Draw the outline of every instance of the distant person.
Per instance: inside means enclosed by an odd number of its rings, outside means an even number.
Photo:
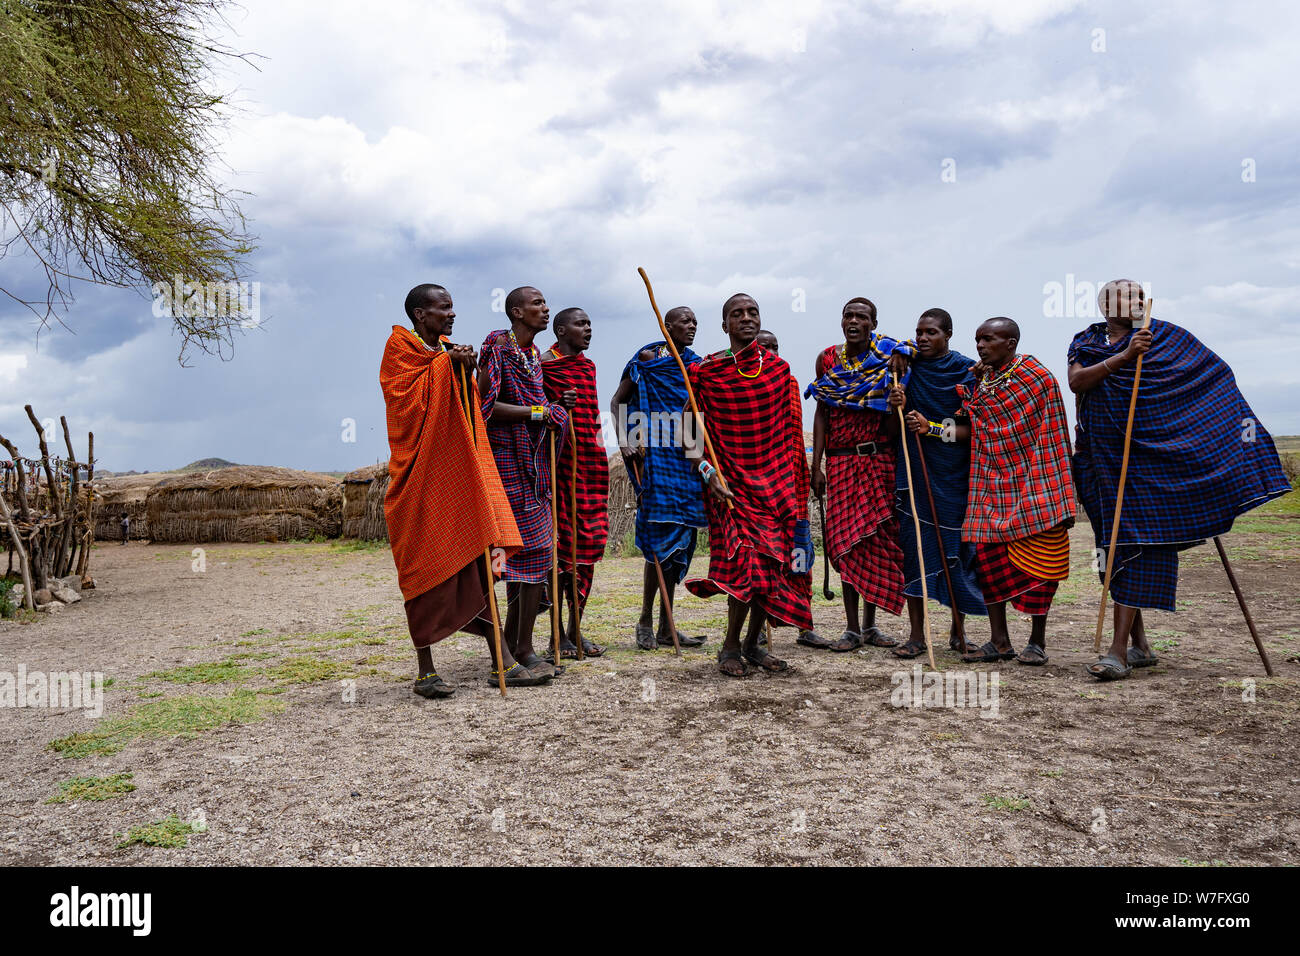
[[[1031,355],[1017,353],[1021,329],[1011,318],[994,317],[979,325],[975,335],[980,362],[972,369],[977,383],[973,390],[962,388],[971,429],[971,461],[968,502],[961,539],[975,544],[978,580],[990,618],[991,640],[962,660],[985,663],[1014,659],[1023,665],[1038,666],[1048,663],[1045,644],[1048,614],[1059,584],[1069,573],[1069,528],[1074,524],[1075,494],[1070,475],[1070,445],[1065,410],[1057,380],[1050,370]],[[1006,603],[1032,617],[1031,638],[1018,655],[1012,646],[1007,624]]]
[[[509,605],[505,633],[515,659],[537,677],[548,681],[564,672],[563,664],[546,661],[533,650],[533,632],[552,567],[553,548],[552,495],[548,433],[554,431],[558,440],[566,433],[569,416],[577,400],[576,390],[566,390],[557,403],[546,399],[540,354],[533,339],[549,325],[549,308],[543,295],[535,286],[512,289],[504,302],[510,327],[489,333],[480,350],[478,368],[480,399],[493,454],[522,542],[522,548],[510,557],[503,568]]]
[[[560,651],[563,658],[576,658],[579,622],[594,580],[595,563],[603,558],[608,536],[608,458],[602,434],[595,364],[585,354],[591,343],[592,325],[589,315],[580,308],[568,308],[557,313],[551,326],[557,340],[542,356],[544,390],[549,401],[561,403],[568,392],[577,394],[570,420],[569,439],[564,442],[557,468],[558,560],[561,609],[567,604],[570,610],[568,627],[562,630]],[[583,655],[595,657],[603,655],[604,649],[583,637]],[[573,607],[574,577],[576,572],[579,607]],[[573,515],[576,495],[576,523]],[[576,548],[576,568],[572,557]],[[574,467],[576,454],[576,483]]]
[[[129,540],[130,524],[130,519],[127,511],[122,511],[120,515],[121,545],[127,545]]]
[[[634,540],[644,559],[641,612],[635,630],[635,647],[647,651],[674,646],[668,620],[678,584],[687,577],[700,530],[708,526],[702,489],[694,464],[685,457],[680,424],[688,399],[682,373],[665,339],[641,347],[626,365],[610,406],[612,419],[620,424],[620,452],[637,497]],[[664,314],[665,327],[683,363],[689,370],[703,359],[691,349],[699,323],[692,309],[678,305]],[[705,637],[677,632],[679,647],[695,647],[705,643]],[[663,573],[668,609],[658,587],[658,573]],[[661,610],[657,629],[654,625],[653,610],[657,602]]]
[[[1101,576],[1104,582],[1106,550],[1109,546],[1137,358],[1144,356],[1130,448],[1124,501],[1110,587],[1114,608],[1114,635],[1109,651],[1086,669],[1100,681],[1127,677],[1133,668],[1157,664],[1148,642],[1141,609],[1175,611],[1179,552],[1230,531],[1235,517],[1290,491],[1273,442],[1238,389],[1231,368],[1186,329],[1155,319],[1148,329],[1134,329],[1134,321],[1145,316],[1146,304],[1142,286],[1131,280],[1115,280],[1102,287],[1097,300],[1104,320],[1075,335],[1068,352],[1070,390],[1076,393],[1077,415],[1074,472],[1081,500],[1093,526]]]
[[[759,346],[772,352],[779,354],[779,342],[774,333],[765,329],[760,331],[755,340]]]
[[[418,667],[414,693],[427,698],[449,697],[454,691],[434,670],[431,646],[458,630],[486,637],[495,673],[504,669],[508,686],[528,686],[539,683],[503,643],[502,659],[497,661],[488,600],[494,600],[485,564],[485,550],[492,549],[508,557],[520,548],[520,537],[493,460],[473,378],[475,359],[473,347],[452,344],[446,338],[456,317],[449,292],[439,285],[422,284],[408,292],[404,307],[413,328],[393,326],[381,360],[380,383],[386,406],[390,481],[385,498],[384,513]]]

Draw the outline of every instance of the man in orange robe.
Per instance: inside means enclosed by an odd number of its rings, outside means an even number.
[[[454,345],[445,339],[456,319],[451,298],[441,285],[421,284],[410,291],[404,305],[414,330],[394,325],[381,362],[380,383],[385,401],[390,454],[385,519],[419,668],[414,693],[428,698],[447,697],[455,691],[438,676],[432,662],[431,645],[460,630],[487,637],[495,671],[505,667],[508,686],[529,686],[539,682],[503,648],[501,661],[497,661],[488,601],[493,599],[484,556],[489,551],[495,568],[522,545],[519,533],[496,469],[481,413],[474,376],[475,352],[472,347]]]

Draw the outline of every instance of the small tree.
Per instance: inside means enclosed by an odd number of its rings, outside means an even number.
[[[0,291],[34,311],[44,328],[72,303],[71,284],[78,279],[118,287],[185,284],[210,288],[238,283],[251,247],[235,194],[218,182],[215,135],[228,115],[227,95],[214,91],[214,62],[238,55],[207,38],[227,0],[0,0],[0,207],[4,207],[1,256],[15,251],[32,253],[43,266],[48,288],[41,298],[0,287]],[[236,310],[195,308],[195,302],[170,298],[165,311],[181,335],[181,361],[191,346],[223,356],[236,326],[248,319]]]

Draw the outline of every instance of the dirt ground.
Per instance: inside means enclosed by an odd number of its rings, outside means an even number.
[[[701,653],[637,652],[630,637],[639,602],[640,558],[615,558],[600,564],[586,630],[610,652],[573,667],[551,686],[513,691],[505,701],[485,681],[489,662],[480,639],[457,635],[434,649],[440,672],[458,691],[450,701],[424,701],[410,693],[415,666],[389,551],[319,543],[206,546],[202,572],[190,546],[100,545],[92,558],[98,588],[77,605],[33,623],[0,621],[0,669],[100,671],[110,680],[101,721],[47,706],[0,710],[0,755],[7,783],[0,801],[0,862],[7,864],[486,864],[490,863],[723,864],[1294,864],[1299,862],[1300,518],[1285,500],[1241,522],[1226,540],[1278,673],[1267,680],[1211,544],[1185,555],[1178,614],[1151,614],[1149,626],[1163,662],[1122,682],[1100,685],[1086,675],[1098,597],[1086,523],[1074,532],[1074,569],[1052,614],[1046,667],[983,666],[999,673],[999,715],[985,720],[977,708],[901,708],[891,705],[891,675],[909,668],[878,648],[840,655],[797,647],[788,628],[776,631],[776,648],[795,665],[790,675],[727,680],[714,665],[726,605],[683,597],[678,614],[683,630],[710,636]],[[184,847],[118,846],[126,830],[170,816],[207,821]],[[98,802],[47,803],[65,780],[131,772],[135,790]],[[239,721],[177,735],[204,702],[228,706]],[[813,608],[819,629],[833,637],[843,628],[842,608],[821,598],[819,558]],[[966,670],[947,649],[941,610],[936,613],[940,669]],[[1012,641],[1023,644],[1029,620],[1015,615]],[[971,636],[984,641],[988,625],[976,620]]]

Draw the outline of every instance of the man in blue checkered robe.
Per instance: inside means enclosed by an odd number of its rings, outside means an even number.
[[[1070,389],[1077,395],[1076,449],[1072,465],[1079,496],[1093,524],[1100,572],[1103,577],[1117,497],[1127,419],[1137,358],[1144,355],[1110,592],[1114,605],[1114,639],[1108,653],[1087,669],[1102,681],[1127,676],[1133,668],[1157,663],[1147,643],[1141,608],[1175,611],[1179,552],[1227,532],[1237,516],[1291,491],[1272,440],[1240,392],[1231,369],[1191,333],[1167,322],[1152,320],[1149,329],[1133,328],[1146,311],[1143,290],[1132,280],[1114,280],[1102,287],[1098,302],[1104,319],[1076,335],[1068,351]]]
[[[661,597],[659,628],[653,629],[653,608],[659,592],[656,559],[663,574],[668,601],[674,600],[676,585],[686,578],[700,529],[708,526],[698,471],[685,458],[681,433],[682,413],[688,402],[682,371],[663,340],[641,347],[628,362],[611,403],[611,416],[624,425],[619,432],[620,450],[638,500],[634,542],[645,558],[642,607],[635,633],[637,647],[645,651],[674,644]],[[666,312],[665,326],[687,368],[702,360],[691,348],[698,324],[692,309],[681,305]],[[678,634],[681,646],[700,646],[704,637]]]

